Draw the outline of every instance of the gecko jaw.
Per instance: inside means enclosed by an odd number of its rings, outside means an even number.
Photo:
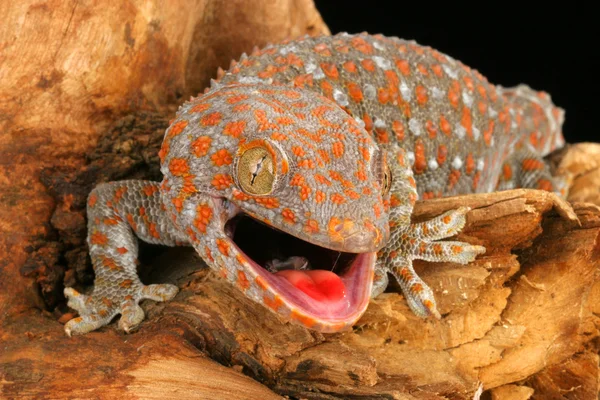
[[[372,285],[376,256],[376,252],[362,253],[340,252],[313,244],[260,222],[244,213],[240,213],[228,221],[225,226],[225,233],[264,286],[266,291],[271,292],[274,303],[282,303],[274,311],[283,316],[293,319],[309,328],[323,332],[335,332],[348,328],[362,316],[368,304]],[[277,271],[268,263],[274,258],[284,261],[282,270]],[[286,264],[285,260],[294,257],[305,259],[306,263]]]

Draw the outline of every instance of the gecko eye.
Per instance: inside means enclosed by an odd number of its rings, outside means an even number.
[[[383,195],[387,195],[389,192],[391,187],[392,181],[392,176],[391,171],[387,165],[385,165],[383,173],[383,180],[382,184],[383,188]]]
[[[273,189],[275,180],[275,174],[273,162],[273,158],[269,151],[263,147],[252,147],[241,154],[237,163],[237,179],[243,191],[251,195],[265,195],[270,194]]]

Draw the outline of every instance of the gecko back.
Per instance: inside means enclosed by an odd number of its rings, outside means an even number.
[[[551,175],[542,157],[565,143],[561,130],[565,111],[555,106],[547,93],[533,90],[525,85],[509,88],[493,85],[477,71],[434,49],[407,40],[379,35],[341,33],[334,36],[308,37],[255,50],[250,56],[243,55],[239,63],[235,63],[213,83],[213,88],[232,83],[257,83],[280,84],[312,90],[332,100],[362,124],[382,147],[398,144],[406,151],[414,172],[419,197],[425,199],[459,194],[484,192],[519,187],[530,187],[559,192],[564,189],[562,183]]]

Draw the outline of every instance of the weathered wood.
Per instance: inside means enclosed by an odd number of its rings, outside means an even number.
[[[206,268],[192,249],[142,245],[141,258],[144,283],[174,281],[183,289],[171,303],[142,303],[148,319],[130,336],[118,332],[113,324],[83,336],[67,338],[61,325],[72,315],[61,294],[64,286],[91,284],[92,276],[85,244],[85,198],[92,186],[101,181],[129,178],[159,179],[157,150],[174,105],[184,96],[200,90],[219,65],[224,66],[243,51],[293,34],[328,32],[310,1],[282,1],[254,2],[189,1],[180,3],[128,2],[129,7],[111,8],[98,1],[72,7],[50,2],[0,5],[0,14],[8,16],[0,33],[8,80],[0,80],[0,111],[6,115],[0,140],[0,360],[0,393],[2,398],[155,398],[268,399],[272,398],[471,399],[482,385],[483,397],[496,399],[597,398],[598,389],[598,344],[600,320],[600,208],[584,201],[600,204],[600,145],[590,143],[573,146],[557,156],[557,168],[572,175],[570,204],[542,191],[520,190],[425,201],[416,204],[415,221],[426,219],[461,205],[472,206],[467,225],[457,239],[486,246],[488,252],[469,265],[418,262],[415,269],[434,290],[443,318],[439,322],[414,317],[395,283],[371,305],[351,332],[323,335],[287,323],[244,296]],[[47,31],[46,45],[39,47],[38,29]]]

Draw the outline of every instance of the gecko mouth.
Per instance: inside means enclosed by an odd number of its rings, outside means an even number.
[[[362,315],[368,303],[371,290],[376,253],[355,253],[333,250],[308,242],[263,223],[241,212],[229,220],[225,226],[225,232],[259,276],[263,278],[289,308],[300,311],[304,315],[315,321],[321,331],[335,331],[355,321]]]

